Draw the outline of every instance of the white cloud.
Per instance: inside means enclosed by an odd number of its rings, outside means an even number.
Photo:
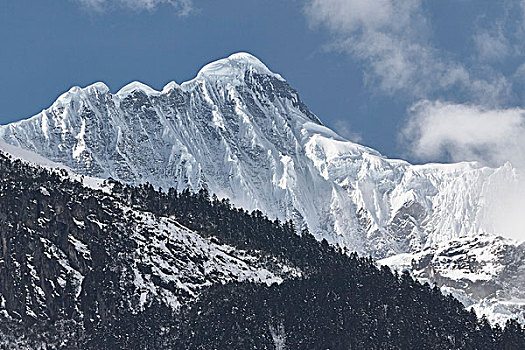
[[[137,11],[151,11],[162,5],[171,5],[177,10],[180,15],[184,16],[190,14],[193,9],[193,0],[75,0],[78,2],[85,8],[99,12],[121,8],[125,8]]]
[[[392,25],[391,20],[394,10],[390,0],[313,0],[306,8],[307,14],[315,21],[319,23],[326,24],[333,32],[350,32],[358,30],[361,28],[373,29],[377,29]]]
[[[525,217],[523,214],[525,210],[525,173],[520,169],[509,172],[509,168],[502,168],[497,170],[491,179],[488,186],[483,189],[484,191],[479,208],[480,208],[479,214],[481,219],[481,226],[489,232],[502,235],[520,242],[525,241]],[[498,184],[497,186],[490,186],[491,181]]]
[[[525,167],[525,110],[520,108],[500,109],[489,109],[476,105],[458,104],[442,102],[421,101],[411,107],[409,111],[409,119],[403,132],[402,137],[412,155],[422,161],[449,160],[454,161],[475,160],[491,166],[497,166],[509,161],[515,166]]]
[[[449,160],[456,161],[475,160],[492,167],[505,166],[495,171],[482,190],[479,211],[481,227],[491,232],[520,241],[525,240],[525,217],[523,213],[525,209],[525,137],[525,109],[518,108],[500,109],[488,109],[477,105],[459,104],[435,101],[420,101],[410,108],[408,122],[402,136],[413,156],[424,161]]]
[[[347,52],[367,64],[367,81],[369,85],[377,85],[383,90],[390,93],[402,90],[408,90],[419,96],[427,92],[436,81],[441,85],[451,85],[460,80],[468,79],[468,75],[461,68],[437,59],[433,49],[427,45],[426,34],[428,30],[426,20],[422,14],[421,1],[417,0],[397,1],[389,0],[312,0],[306,8],[307,15],[313,25],[324,26],[334,34],[335,40],[331,48]],[[431,75],[439,78],[429,80]]]
[[[473,74],[469,66],[454,59],[452,54],[437,48],[432,44],[432,26],[423,7],[423,0],[310,0],[305,10],[307,17],[313,26],[326,28],[333,34],[333,41],[328,49],[345,52],[364,64],[366,85],[389,94],[401,92],[413,98],[434,98],[442,93],[449,93],[453,90],[466,94],[473,100],[497,105],[508,100],[508,91],[511,85],[504,76],[489,69],[482,70],[480,74]],[[482,43],[483,33],[479,38],[480,49],[487,55],[503,54],[498,47],[498,36],[489,43]]]

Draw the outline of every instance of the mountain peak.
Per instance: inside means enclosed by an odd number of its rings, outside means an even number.
[[[82,96],[94,94],[106,94],[110,92],[109,87],[105,83],[101,82],[96,82],[92,84],[85,87],[76,86],[72,86],[69,90],[61,94],[56,100],[53,104],[53,107],[59,107],[67,105],[73,101],[78,99]]]
[[[204,66],[197,75],[197,78],[228,78],[237,77],[241,74],[242,76],[247,71],[254,71],[260,74],[271,75],[281,80],[285,80],[280,75],[271,71],[261,60],[249,53],[245,52],[239,52],[233,54],[228,57],[214,61]]]
[[[257,73],[271,76],[283,81],[285,80],[278,74],[271,71],[261,60],[249,53],[245,52],[238,52],[224,58],[209,63],[202,68],[194,79],[183,83],[185,85],[196,80],[207,79],[218,80],[216,79],[227,80],[234,80],[239,77],[243,78],[246,71],[252,71]],[[55,105],[63,105],[69,103],[71,99],[78,98],[83,94],[104,94],[110,92],[109,86],[102,82],[97,82],[85,87],[74,86],[57,98]],[[123,97],[128,95],[134,91],[140,91],[148,95],[156,95],[181,86],[173,81],[165,85],[160,92],[147,85],[138,81],[132,81],[118,90],[114,95]]]
[[[134,81],[129,83],[120,89],[116,94],[118,96],[125,96],[130,94],[131,92],[136,91],[140,91],[145,93],[148,95],[157,94],[161,93],[160,92],[141,82],[137,81]]]

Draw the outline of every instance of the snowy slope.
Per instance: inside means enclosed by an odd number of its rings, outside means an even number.
[[[100,262],[111,249],[116,248],[121,266],[107,268],[118,270],[122,293],[129,297],[127,306],[134,312],[144,311],[145,307],[157,302],[176,310],[185,302],[193,301],[205,287],[232,282],[252,282],[270,285],[282,282],[284,278],[292,278],[302,276],[300,271],[281,262],[277,258],[261,257],[258,251],[249,252],[221,243],[216,239],[206,237],[182,225],[172,217],[158,216],[140,209],[127,207],[109,194],[109,185],[99,178],[98,187],[89,182],[82,184],[82,191],[70,193],[67,185],[60,183],[41,185],[31,188],[32,184],[22,183],[15,190],[10,175],[3,178],[0,188],[2,245],[1,270],[3,284],[0,289],[0,319],[4,317],[10,320],[17,317],[41,320],[58,317],[55,303],[59,305],[68,287],[73,289],[73,308],[83,316],[82,293],[86,294],[89,283],[83,283],[86,278],[96,279]],[[49,166],[53,164],[14,147],[0,146],[0,156],[7,154],[13,159],[32,160]],[[76,175],[57,171],[61,183],[73,180],[80,185]],[[21,210],[6,208],[12,202],[19,204],[25,201],[32,202],[37,209],[28,206]],[[27,285],[20,291],[19,275]],[[111,244],[96,245],[106,237]],[[42,196],[51,204],[45,205],[38,198]],[[17,303],[21,303],[22,310],[16,311]],[[16,270],[15,275],[8,272],[10,268]],[[90,191],[95,187],[103,191]],[[69,198],[65,202],[56,198]]]
[[[181,299],[169,288],[159,288],[158,283],[154,282],[155,278],[160,278],[166,286],[172,286],[186,293],[190,298],[194,299],[200,290],[215,283],[241,282],[245,281],[268,284],[281,283],[284,277],[300,277],[300,271],[281,264],[275,264],[277,268],[273,272],[262,266],[261,258],[230,246],[217,244],[178,224],[175,220],[168,218],[158,218],[150,213],[136,213],[129,209],[126,213],[131,215],[133,220],[139,219],[136,231],[131,238],[137,243],[133,256],[133,266],[135,294],[140,295],[138,306],[142,310],[145,304],[159,299],[174,309],[180,307]]]
[[[516,245],[500,237],[481,235],[476,237],[464,237],[441,243],[435,246],[416,253],[404,253],[380,260],[379,263],[400,271],[408,270],[420,280],[439,285],[444,293],[451,294],[461,301],[464,305],[475,310],[478,315],[485,315],[490,322],[504,325],[507,319],[515,317],[525,324],[525,243]]]
[[[296,91],[279,75],[272,72],[256,58],[246,53],[239,53],[205,66],[194,79],[179,85],[172,81],[159,92],[139,82],[131,83],[113,95],[102,82],[83,88],[75,87],[58,98],[52,106],[31,118],[0,127],[0,138],[9,144],[33,151],[48,159],[65,165],[79,173],[102,178],[111,177],[131,183],[151,182],[155,187],[199,190],[203,187],[245,209],[260,209],[270,217],[294,220],[299,226],[308,227],[316,237],[379,258],[416,253],[462,237],[475,237],[481,234],[524,237],[525,217],[518,212],[525,204],[525,189],[522,172],[507,164],[497,169],[484,167],[476,163],[412,165],[404,161],[388,159],[372,149],[347,141],[323,125],[300,100]]]

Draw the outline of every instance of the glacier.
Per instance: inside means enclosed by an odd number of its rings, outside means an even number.
[[[257,58],[247,53],[238,53],[204,66],[192,80],[179,84],[170,81],[160,92],[140,82],[132,82],[114,93],[102,82],[84,88],[74,87],[62,95],[48,108],[28,119],[0,126],[0,139],[6,143],[36,153],[45,158],[68,167],[79,174],[100,178],[112,178],[133,184],[149,182],[156,187],[198,190],[204,187],[220,198],[227,198],[235,205],[251,211],[259,209],[272,219],[293,220],[299,230],[306,228],[318,238],[363,255],[369,255],[395,268],[409,268],[415,273],[425,269],[420,261],[416,270],[405,258],[416,261],[425,252],[443,251],[461,242],[468,248],[478,237],[525,237],[525,216],[520,213],[525,206],[524,172],[508,163],[494,169],[475,162],[413,165],[403,160],[386,158],[375,150],[349,141],[328,128],[312,113],[282,76],[271,71]],[[446,272],[447,278],[439,278],[439,272],[420,276],[430,281],[468,294],[472,308],[479,311],[483,302],[498,303],[496,321],[504,319],[503,315],[523,317],[525,310],[519,290],[525,290],[525,282],[519,279],[511,287],[500,274],[490,275],[489,280],[477,281],[479,288],[466,288],[474,274]],[[524,245],[519,241],[502,238],[498,246],[504,251],[525,251]],[[524,254],[502,254],[515,265],[523,266]],[[489,294],[475,292],[490,284],[495,286]],[[494,254],[494,264],[511,264]],[[436,265],[431,258],[426,258],[427,270]],[[457,272],[457,265],[448,264],[446,268]]]

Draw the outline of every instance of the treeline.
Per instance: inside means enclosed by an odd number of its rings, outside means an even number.
[[[290,261],[294,265],[301,266],[305,271],[318,270],[326,261],[340,255],[334,252],[325,240],[321,245],[308,230],[302,230],[299,236],[292,221],[284,222],[277,220],[269,220],[259,209],[251,212],[232,206],[228,199],[219,199],[214,195],[210,196],[206,189],[201,189],[197,194],[186,190],[179,192],[172,188],[165,192],[156,190],[149,184],[134,186],[125,185],[115,181],[110,181],[113,195],[129,205],[162,216],[174,217],[178,222],[203,236],[216,238],[222,243],[228,244],[244,250],[261,252]]]
[[[298,234],[293,223],[268,220],[260,211],[248,212],[235,208],[226,200],[220,200],[203,189],[198,193],[155,190],[151,185],[131,186],[110,180],[111,193],[89,189],[59,173],[12,160],[0,153],[0,238],[7,240],[0,250],[0,292],[8,300],[6,307],[12,319],[0,318],[0,349],[15,340],[30,344],[29,348],[172,349],[525,349],[525,331],[517,322],[511,321],[502,329],[466,311],[456,299],[441,294],[439,290],[413,280],[408,273],[398,275],[386,267],[378,268],[371,258],[361,257],[316,240],[306,229]],[[132,222],[124,222],[120,214],[125,205],[161,216],[169,216],[201,235],[237,248],[257,252],[261,266],[271,263],[284,263],[301,271],[302,276],[269,286],[252,283],[217,284],[202,290],[198,298],[185,304],[178,310],[172,310],[161,303],[153,302],[141,313],[129,307],[131,297],[125,274],[133,244],[129,237],[134,227]],[[42,236],[51,241],[67,254],[74,267],[85,275],[78,301],[69,284],[49,294],[41,316],[15,318],[24,313],[25,301],[34,299],[35,292],[28,289],[30,272],[26,265],[33,264],[38,273],[58,283],[53,275],[59,263],[36,257]],[[89,266],[68,246],[67,237],[71,234],[87,244],[91,259]],[[88,224],[88,215],[102,222],[114,221],[110,226]],[[82,229],[73,223],[73,216],[87,224]],[[46,219],[46,226],[37,226],[39,218]]]
[[[204,189],[195,194],[186,189],[180,193],[171,188],[167,192],[157,191],[149,184],[132,187],[113,181],[113,193],[130,204],[163,216],[173,216],[182,224],[202,234],[243,249],[256,250],[285,259],[305,272],[305,278],[286,281],[279,285],[268,286],[245,283],[211,287],[200,300],[185,311],[181,348],[260,348],[261,341],[272,349],[276,330],[284,329],[289,349],[315,349],[319,348],[340,349],[354,348],[373,349],[423,349],[427,348],[448,349],[525,349],[525,330],[515,321],[509,321],[505,328],[493,327],[484,318],[478,319],[473,311],[467,312],[461,303],[451,296],[444,296],[438,288],[420,284],[406,272],[401,275],[394,273],[387,267],[378,268],[373,260],[329,245],[325,240],[319,242],[305,229],[298,235],[292,222],[271,221],[259,211],[249,212],[233,207],[227,199],[219,199]]]

